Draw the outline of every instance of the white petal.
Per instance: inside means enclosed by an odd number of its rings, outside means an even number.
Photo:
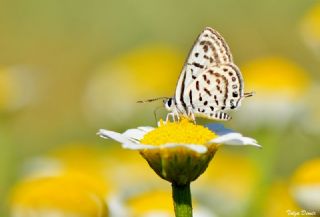
[[[250,145],[261,148],[261,147],[258,143],[257,145],[257,141],[252,138],[248,137],[244,137],[239,133],[228,133],[214,139],[210,141],[210,143],[214,143],[222,145]]]
[[[123,134],[125,136],[129,138],[131,138],[139,141],[140,140],[142,139],[147,132],[144,131],[140,129],[130,129],[126,130]]]
[[[114,216],[123,217],[130,216],[129,211],[130,210],[126,209],[123,198],[122,197],[119,193],[115,192],[113,192],[109,194],[109,195],[106,199],[106,201],[108,205],[110,216]]]
[[[134,144],[130,139],[122,134],[116,132],[103,129],[100,129],[98,133],[97,133],[100,137],[108,139],[111,139],[116,141],[120,143],[132,143]]]
[[[303,206],[301,207],[312,211],[310,210],[315,210],[319,209],[320,205],[320,184],[311,184],[309,185],[304,185],[293,187],[292,191],[294,198]]]

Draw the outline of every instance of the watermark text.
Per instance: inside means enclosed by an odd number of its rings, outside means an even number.
[[[315,216],[317,214],[316,211],[298,210],[300,211],[294,210],[286,210],[288,216],[298,217],[299,216]]]

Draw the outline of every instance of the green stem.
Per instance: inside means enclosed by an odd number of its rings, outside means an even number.
[[[174,205],[175,215],[177,217],[192,217],[192,204],[190,187],[190,183],[188,183],[184,185],[177,185],[173,183],[172,186],[172,193]]]

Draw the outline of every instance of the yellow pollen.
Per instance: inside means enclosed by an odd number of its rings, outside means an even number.
[[[146,134],[141,141],[142,144],[156,145],[171,144],[169,143],[180,144],[205,144],[216,137],[217,137],[213,132],[206,128],[200,125],[197,125],[188,121],[188,120],[184,118],[177,122],[170,122],[164,123],[161,119],[159,127],[152,131]]]

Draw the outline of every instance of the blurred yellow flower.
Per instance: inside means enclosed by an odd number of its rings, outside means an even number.
[[[320,54],[319,49],[320,51],[320,4],[316,3],[310,10],[306,12],[305,16],[302,18],[301,23],[301,33],[303,37],[306,42],[310,47],[312,49],[318,54]]]
[[[308,185],[309,184],[320,184],[320,158],[315,158],[317,159],[310,160],[299,166],[295,172],[292,179],[292,184],[297,185],[304,184]]]
[[[4,107],[5,109],[7,105],[10,104],[10,101],[14,94],[15,87],[14,86],[14,82],[12,79],[12,78],[5,68],[0,68],[0,108],[2,111]]]
[[[183,62],[182,55],[177,51],[170,47],[166,45],[153,45],[139,48],[126,55],[122,56],[122,58],[116,60],[114,64],[116,68],[122,68],[124,72],[129,73],[132,80],[134,80],[133,86],[137,89],[139,96],[145,95],[146,92],[148,92],[148,96],[153,96],[153,94],[165,93],[166,94],[172,94],[175,84],[181,70]]]
[[[250,158],[225,150],[223,150],[216,154],[214,161],[214,165],[209,166],[206,171],[194,185],[195,191],[207,199],[208,204],[219,214],[224,215],[236,216],[244,212],[252,197],[259,181],[261,176],[254,162]],[[228,206],[224,206],[227,202]]]
[[[71,171],[54,176],[50,176],[24,180],[17,185],[13,190],[11,198],[11,210],[12,216],[17,217],[53,216],[62,217],[76,216],[87,217],[108,217],[108,210],[105,202],[105,198],[108,188],[105,182],[89,175],[79,172],[70,172]]]
[[[274,183],[268,192],[264,208],[265,209],[266,217],[271,217],[275,216],[284,217],[290,215],[296,214],[296,216],[306,215],[310,215],[314,216],[320,212],[319,208],[320,206],[320,157],[315,159],[307,161],[298,167],[291,178],[290,182],[280,181]]]
[[[141,106],[135,105],[135,101],[147,98],[151,98],[161,96],[170,96],[174,91],[175,83],[180,72],[183,62],[182,55],[177,51],[168,46],[158,45],[151,45],[138,48],[113,60],[107,62],[98,68],[93,76],[89,81],[87,87],[84,97],[84,110],[89,120],[103,124],[122,123],[132,117],[132,114],[140,111],[143,115],[145,111],[153,111],[147,106]]]
[[[242,109],[235,114],[247,127],[254,126],[258,124],[271,124],[276,127],[283,125],[293,118],[297,118],[299,113],[305,110],[305,105],[304,101],[311,85],[311,80],[307,72],[294,62],[285,58],[273,56],[275,57],[269,57],[257,59],[247,63],[241,67],[244,77],[245,90],[257,92],[255,96],[247,100],[243,105],[247,109]],[[247,121],[250,119],[254,119],[254,121]]]
[[[14,111],[29,103],[34,99],[36,94],[35,89],[33,77],[29,70],[23,67],[15,66],[17,67],[6,67],[0,66],[0,111]]]
[[[63,147],[53,151],[47,155],[47,158],[54,159],[59,162],[61,166],[64,171],[81,171],[86,174],[90,174],[94,176],[103,176],[106,172],[108,166],[105,162],[105,158],[108,157],[105,152],[105,149],[100,149],[96,147],[92,144],[71,143],[63,145]]]
[[[137,192],[131,194],[124,198],[125,207],[127,207],[128,211],[127,216],[134,217],[169,217],[174,216],[173,203],[172,204],[171,192],[157,187],[151,187],[145,188]],[[194,206],[194,217],[211,217],[215,216],[213,211],[203,206],[195,199],[193,204]]]
[[[305,209],[309,211],[316,211],[320,213],[320,209],[319,211],[320,205],[320,157],[315,159],[309,160],[304,163],[298,167],[293,176],[291,182],[291,192],[294,198],[301,208]]]
[[[97,177],[107,183],[110,188],[112,194],[116,194],[125,189],[139,185],[143,182],[151,183],[157,185],[166,184],[161,180],[157,179],[154,175],[153,171],[149,169],[148,164],[138,155],[133,155],[131,151],[122,149],[117,146],[110,145],[109,147],[98,148],[91,144],[71,143],[48,154],[46,157],[50,165],[50,160],[53,161],[53,175],[58,171],[80,171],[85,174],[95,177]],[[41,160],[38,164],[44,165],[47,165]],[[46,170],[45,174],[48,174],[48,168],[43,168]],[[36,175],[40,171],[35,171]],[[136,171],[131,173],[127,171]],[[56,170],[55,167],[59,167]]]
[[[115,187],[118,180],[112,176],[113,169],[107,170],[113,165],[108,158],[117,156],[109,155],[106,149],[101,150],[95,146],[89,144],[75,143],[71,143],[65,145],[61,148],[55,150],[44,156],[31,159],[26,165],[25,178],[13,189],[11,197],[11,211],[13,215],[18,217],[37,216],[83,216],[93,217],[94,216],[100,217],[108,216],[108,210],[105,202],[109,200],[109,196],[118,193],[118,188]],[[107,207],[111,210],[114,207]],[[122,161],[118,158],[118,162]]]
[[[147,183],[153,185],[161,186],[165,186],[166,182],[154,176],[154,172],[148,168],[149,166],[141,156],[132,154],[132,150],[125,150],[118,147],[110,147],[105,150],[105,166],[107,166],[106,175],[111,182],[113,186],[113,190],[116,193],[122,189],[135,188],[143,183]],[[133,172],[127,172],[129,171],[135,171]],[[130,180],[130,182],[127,181]]]
[[[297,206],[290,193],[289,187],[288,183],[287,183],[283,181],[278,181],[273,184],[268,191],[263,207],[263,212],[265,217],[283,217],[292,216],[292,213],[298,212],[302,210]]]
[[[310,79],[306,71],[299,66],[295,63],[287,59],[280,57],[268,57],[266,58],[257,59],[243,66],[242,69],[244,76],[246,89],[254,91],[262,97],[267,97],[271,99],[277,98],[279,95],[287,97],[291,99],[298,99],[303,96],[306,91],[309,87],[310,83]]]
[[[148,214],[149,213],[164,213],[168,215],[166,216],[174,216],[174,212],[171,194],[169,191],[164,191],[157,190],[148,192],[143,192],[139,195],[135,195],[137,196],[127,199],[127,205],[132,214],[133,217],[140,217]]]
[[[27,177],[39,177],[46,176],[59,175],[62,173],[67,173],[80,172],[86,175],[98,178],[111,185],[111,182],[107,174],[108,165],[105,163],[107,156],[105,153],[105,149],[101,150],[92,144],[76,143],[68,143],[59,148],[52,151],[45,155],[37,157],[31,159],[25,163],[25,170],[24,172]]]

